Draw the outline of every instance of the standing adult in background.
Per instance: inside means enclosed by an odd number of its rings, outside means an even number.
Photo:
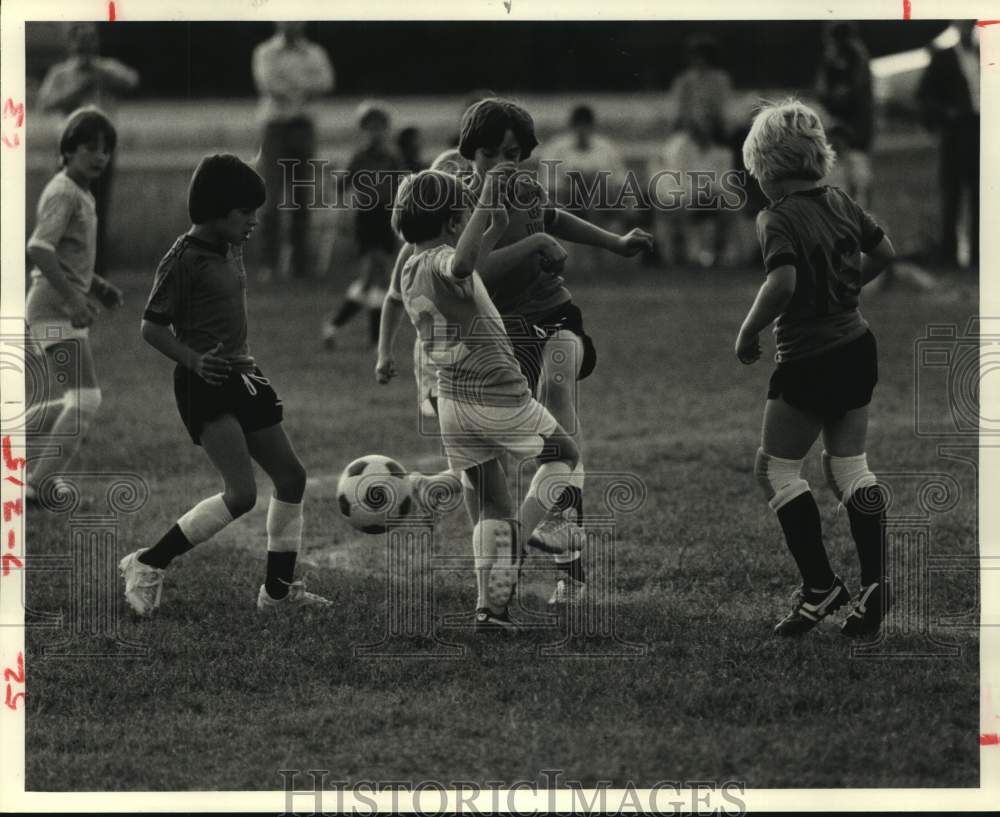
[[[299,21],[283,21],[275,24],[276,34],[257,46],[252,59],[253,78],[259,95],[258,118],[262,129],[261,170],[267,189],[267,200],[261,212],[261,276],[267,281],[277,273],[281,277],[308,277],[311,272],[309,240],[309,212],[302,189],[289,189],[293,171],[279,164],[280,159],[307,162],[314,157],[316,140],[312,101],[333,89],[334,73],[325,49],[304,37],[305,22]],[[287,264],[279,206],[288,207],[292,210],[289,241],[290,257]]]
[[[917,96],[927,126],[939,133],[939,166],[941,197],[941,249],[942,261],[949,264],[957,264],[958,230],[963,194],[969,203],[969,227],[970,263],[975,266],[979,259],[979,179],[980,157],[980,92],[978,31],[973,20],[955,21],[961,37],[955,46],[935,51],[918,87]]]
[[[99,34],[97,24],[90,22],[77,22],[69,25],[66,31],[68,58],[49,69],[38,92],[38,104],[41,109],[66,116],[83,106],[96,106],[114,123],[118,95],[135,89],[139,83],[139,73],[118,60],[99,56]],[[106,275],[106,258],[108,214],[112,181],[114,172],[113,153],[103,172],[90,186],[94,197],[97,223],[95,271],[98,275]]]
[[[716,123],[728,123],[727,109],[732,86],[730,75],[720,65],[718,41],[707,35],[700,34],[692,37],[684,44],[687,55],[687,67],[674,81],[671,90],[675,95],[677,118],[674,124],[678,128],[686,128],[692,120],[697,120],[697,127],[704,129],[710,128]]]
[[[539,153],[542,161],[539,170],[540,181],[546,188],[552,200],[577,215],[610,231],[620,232],[627,215],[614,207],[625,180],[627,169],[623,153],[610,138],[596,132],[596,118],[593,109],[586,105],[578,105],[571,111],[566,132],[555,137]],[[584,262],[582,266],[590,268],[597,266],[603,251],[596,248],[580,246],[567,250],[574,263]]]
[[[847,191],[861,207],[869,208],[872,177],[870,153],[874,135],[874,101],[869,54],[855,24],[849,21],[839,21],[830,25],[825,32],[824,52],[818,75],[816,93],[822,105],[841,128],[845,149],[838,158],[845,166],[843,170],[853,188]]]

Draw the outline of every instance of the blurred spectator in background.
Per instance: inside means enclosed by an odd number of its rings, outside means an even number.
[[[572,110],[568,124],[568,131],[555,137],[540,150],[541,157],[549,165],[542,170],[542,181],[547,185],[550,196],[563,206],[586,218],[593,216],[593,209],[588,206],[586,191],[595,189],[595,181],[603,173],[607,179],[608,198],[613,201],[623,183],[627,169],[622,152],[610,138],[595,132],[596,120],[594,110],[586,105],[579,105]]]
[[[728,225],[735,212],[721,209],[718,202],[723,193],[720,183],[724,175],[734,169],[731,151],[724,143],[724,132],[720,121],[701,116],[690,119],[683,127],[670,136],[649,170],[651,178],[656,177],[654,188],[654,233],[660,260],[670,266],[694,263],[703,268],[721,262],[726,253]]]
[[[71,23],[67,29],[67,42],[68,58],[49,69],[38,92],[38,104],[41,109],[68,116],[71,112],[83,106],[92,105],[103,111],[110,121],[114,122],[118,95],[135,89],[139,82],[139,73],[117,60],[99,56],[99,32],[96,23]],[[97,224],[95,271],[98,275],[106,275],[106,255],[108,215],[114,167],[113,152],[104,171],[92,184],[91,189],[95,199]]]
[[[610,138],[595,132],[596,118],[593,109],[586,105],[578,105],[571,111],[567,130],[539,148],[540,168],[540,181],[546,188],[551,199],[575,214],[612,232],[622,232],[622,225],[629,215],[614,206],[625,179],[627,168],[622,152]],[[598,248],[581,245],[566,247],[570,258],[588,268],[596,267],[603,252]]]
[[[422,158],[422,137],[419,128],[410,126],[402,129],[397,136],[397,146],[402,169],[412,173],[416,173],[428,167],[428,163]]]
[[[968,205],[969,262],[978,266],[979,253],[980,90],[978,30],[973,19],[955,22],[961,38],[955,46],[935,51],[918,87],[917,96],[926,125],[938,132],[940,141],[941,237],[940,249],[943,263],[954,264],[958,263],[958,235],[962,201],[964,196]]]
[[[842,150],[837,154],[843,173],[850,180],[851,188],[844,188],[862,207],[869,208],[872,176],[870,152],[874,136],[874,96],[868,51],[853,22],[837,21],[827,27],[824,34],[824,50],[816,85],[817,96],[833,120],[841,126]]]
[[[324,346],[329,350],[334,350],[338,333],[354,316],[367,309],[369,316],[369,338],[371,346],[377,346],[382,306],[388,288],[390,272],[399,241],[391,226],[391,215],[397,180],[403,161],[389,149],[390,115],[386,107],[377,102],[365,101],[360,105],[356,117],[365,144],[351,157],[346,182],[352,186],[356,241],[360,266],[359,275],[347,289],[344,300],[339,309],[325,318],[321,330]]]
[[[692,122],[697,122],[700,128],[716,127],[715,123],[725,123],[727,119],[727,110],[732,84],[728,72],[720,66],[720,49],[717,41],[709,35],[700,34],[692,37],[686,42],[687,67],[674,81],[671,91],[675,96],[677,111],[676,127],[682,128]]]
[[[278,159],[306,162],[314,158],[315,148],[314,114],[310,102],[333,89],[334,73],[325,49],[304,37],[305,22],[300,21],[277,22],[275,35],[257,46],[252,57],[253,78],[259,95],[258,117],[262,130],[260,169],[267,185],[267,200],[261,211],[261,278],[267,281],[276,274],[282,277],[307,277],[312,273],[309,243],[309,213],[302,188],[289,190],[292,172],[287,177]],[[292,204],[289,252],[283,239],[280,204]]]

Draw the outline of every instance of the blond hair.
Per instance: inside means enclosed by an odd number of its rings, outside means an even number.
[[[791,98],[778,103],[764,103],[756,115],[742,147],[744,164],[752,176],[762,181],[779,181],[787,179],[820,180],[832,170],[837,156],[828,141],[820,118],[815,111],[798,100]]]

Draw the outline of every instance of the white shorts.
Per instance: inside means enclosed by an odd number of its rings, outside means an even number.
[[[522,460],[534,458],[542,452],[545,440],[560,427],[548,410],[533,398],[518,406],[488,406],[452,400],[442,396],[437,400],[442,440],[450,468],[459,471],[497,459],[507,452]]]
[[[89,327],[74,327],[68,318],[53,317],[36,319],[29,324],[29,337],[43,351],[52,345],[74,339],[85,340],[89,339]]]

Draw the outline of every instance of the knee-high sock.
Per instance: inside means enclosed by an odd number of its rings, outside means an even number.
[[[139,561],[154,567],[164,568],[175,558],[201,543],[207,541],[233,521],[233,516],[220,493],[201,501],[179,518],[177,522],[164,534],[158,542],[139,556]]]
[[[288,593],[288,586],[293,582],[297,556],[301,546],[303,526],[303,503],[290,503],[279,500],[272,496],[268,509],[266,525],[267,537],[267,570],[265,584],[267,593],[273,598],[282,598]]]

